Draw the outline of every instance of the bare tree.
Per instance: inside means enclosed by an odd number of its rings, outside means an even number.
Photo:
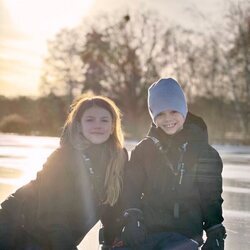
[[[207,98],[220,97],[224,94],[221,88],[221,64],[222,57],[219,52],[222,45],[211,36],[204,35],[203,33],[186,30],[180,27],[173,27],[175,28],[168,29],[164,38],[165,44],[163,48],[163,54],[167,55],[163,64],[165,67],[166,74],[175,76],[182,85],[188,98],[192,103],[195,97],[205,97]]]
[[[140,119],[145,121],[146,107],[146,103],[147,89],[148,85],[159,78],[161,71],[160,59],[162,56],[161,51],[163,30],[162,23],[151,13],[137,13],[121,14],[117,21],[111,20],[106,16],[99,20],[98,25],[92,25],[90,32],[87,33],[85,42],[81,56],[83,63],[86,68],[83,90],[90,89],[97,93],[101,93],[109,96],[116,100],[123,109],[126,116],[125,123],[138,122],[138,125]],[[132,126],[133,133],[138,134],[136,130],[140,130],[139,126]]]
[[[146,100],[148,86],[162,76],[173,76],[182,84],[190,102],[194,102],[195,97],[212,99],[216,97],[219,102],[224,103],[228,100],[232,99],[240,121],[240,130],[249,135],[250,85],[250,61],[249,49],[250,41],[250,29],[249,6],[246,8],[241,5],[232,5],[227,18],[227,24],[230,29],[228,33],[224,30],[200,33],[178,27],[168,27],[166,20],[162,21],[157,13],[135,11],[125,12],[96,18],[98,23],[87,24],[85,20],[80,27],[70,30],[64,29],[52,40],[48,44],[48,55],[45,61],[42,79],[42,85],[44,93],[67,94],[70,102],[76,93],[88,91],[108,96],[115,100],[122,109],[125,116],[124,123],[132,134],[141,134],[141,125],[146,125],[144,120],[148,118]],[[224,124],[220,128],[223,134],[226,130]],[[219,116],[226,115],[221,107]],[[217,119],[215,115],[216,108],[214,108],[213,121]]]
[[[72,102],[73,98],[77,91],[80,92],[80,88],[83,80],[83,73],[84,69],[83,64],[80,57],[81,46],[83,42],[81,38],[80,34],[77,29],[62,29],[56,36],[53,40],[48,41],[48,54],[44,61],[43,70],[41,80],[41,90],[43,94],[52,93],[62,95],[68,95],[70,104]]]
[[[249,3],[246,2],[241,4],[235,4],[231,3],[230,8],[227,14],[227,22],[228,34],[226,42],[227,42],[227,46],[224,54],[225,58],[224,71],[224,77],[226,78],[228,85],[228,90],[231,95],[234,102],[235,110],[239,117],[240,128],[244,133],[245,136],[249,136],[250,132],[250,7]]]

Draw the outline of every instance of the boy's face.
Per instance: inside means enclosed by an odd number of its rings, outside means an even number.
[[[162,129],[166,134],[171,135],[172,135],[182,130],[185,119],[182,115],[182,114],[176,111],[169,110],[165,110],[167,111],[162,112],[155,118],[155,122],[156,126]]]

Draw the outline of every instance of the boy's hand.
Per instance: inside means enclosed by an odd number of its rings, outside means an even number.
[[[202,250],[224,250],[224,240],[226,237],[226,231],[224,226],[223,225],[219,225],[219,226],[212,229],[208,229],[207,232],[207,239],[205,243],[202,247]]]
[[[141,210],[137,209],[129,209],[125,211],[124,216],[125,225],[123,229],[121,234],[121,238],[125,245],[130,247],[134,247],[139,245],[143,243],[145,241],[146,235],[146,229],[144,223],[143,215]]]

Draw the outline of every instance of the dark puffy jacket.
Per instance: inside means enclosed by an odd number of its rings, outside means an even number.
[[[108,147],[101,145],[94,145],[84,153],[90,158],[91,166],[89,166],[83,160],[82,154],[70,147],[64,146],[60,147],[49,157],[42,170],[37,175],[37,179],[19,189],[1,204],[0,219],[0,249],[6,250],[2,245],[4,241],[6,245],[11,244],[6,249],[21,249],[20,238],[24,232],[31,239],[44,249],[72,250],[79,244],[84,237],[100,218],[105,226],[109,229],[106,237],[108,241],[112,241],[116,232],[120,230],[115,227],[118,226],[116,219],[120,213],[120,209],[118,205],[112,207],[101,204],[104,197],[105,190],[104,185],[105,172],[110,156],[108,151]],[[91,176],[89,167],[95,172]]]
[[[159,231],[178,232],[202,243],[202,234],[204,230],[223,221],[222,212],[222,204],[223,200],[221,196],[222,190],[222,162],[220,157],[216,150],[208,144],[207,133],[206,126],[202,119],[189,113],[185,122],[183,130],[175,135],[169,136],[160,129],[152,126],[149,132],[149,136],[156,138],[160,141],[161,149],[155,143],[152,139],[147,137],[140,142],[131,153],[131,159],[126,172],[124,198],[126,208],[139,208],[143,211],[146,227],[149,232],[161,232]],[[183,149],[186,145],[186,151]]]

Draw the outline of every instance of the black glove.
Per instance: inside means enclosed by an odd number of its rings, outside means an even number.
[[[217,225],[211,228],[206,231],[207,237],[207,239],[205,243],[202,247],[202,250],[224,250],[224,240],[226,237],[226,230],[224,226],[222,225]]]
[[[130,247],[134,247],[138,246],[144,242],[146,237],[146,228],[144,224],[143,214],[141,210],[133,208],[134,209],[129,209],[125,211],[124,215],[124,219],[125,225],[123,229],[121,234],[121,238],[125,245]]]

